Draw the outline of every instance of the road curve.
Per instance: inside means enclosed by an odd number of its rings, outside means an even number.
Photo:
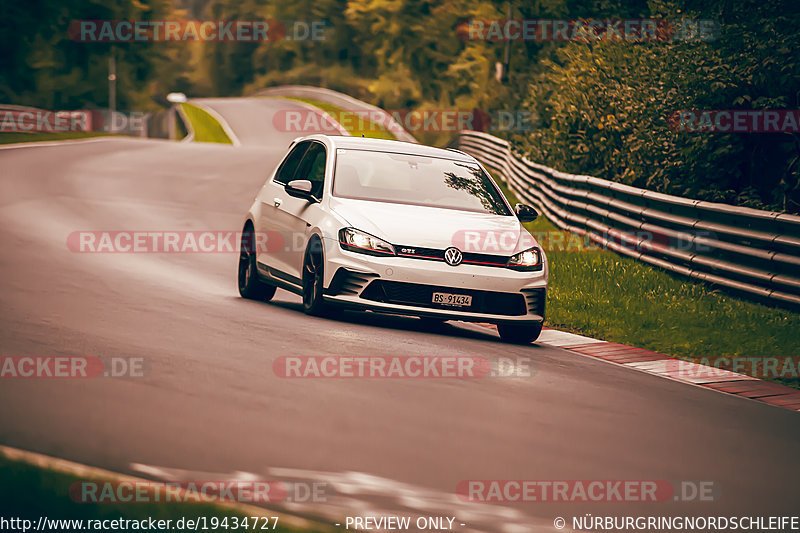
[[[271,304],[239,299],[235,285],[236,253],[96,254],[71,252],[66,243],[71,232],[85,230],[238,230],[252,198],[295,134],[269,131],[269,119],[250,124],[247,118],[277,112],[265,98],[215,107],[243,139],[260,138],[241,147],[131,139],[118,139],[0,150],[0,266],[0,341],[3,355],[77,355],[145,357],[148,369],[146,378],[74,380],[1,380],[0,443],[122,472],[193,479],[212,473],[246,472],[273,478],[319,480],[330,482],[328,502],[286,505],[288,511],[333,519],[369,511],[456,515],[460,531],[551,531],[555,516],[592,515],[785,515],[796,513],[800,425],[797,413],[649,375],[544,345],[513,346],[500,343],[491,330],[449,324],[440,332],[428,332],[415,319],[348,313],[339,321],[309,317],[300,312],[299,298],[280,290]],[[275,377],[271,362],[285,355],[446,355],[523,358],[536,370],[532,377],[467,380],[292,380]],[[540,503],[470,504],[453,496],[459,481],[470,479],[595,480],[710,480],[720,489],[716,501],[700,503]]]
[[[191,99],[190,103],[202,107],[220,119],[233,133],[235,137],[243,146],[262,147],[287,146],[294,138],[319,132],[339,135],[347,132],[322,111],[305,103],[286,98],[274,97],[247,97],[245,98],[207,98]],[[328,126],[316,129],[315,125]]]

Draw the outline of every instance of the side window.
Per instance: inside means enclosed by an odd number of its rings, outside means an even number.
[[[326,159],[326,151],[324,146],[320,143],[314,142],[307,151],[298,169],[294,179],[306,179],[312,182],[312,194],[317,198],[321,198],[324,186]]]
[[[274,180],[276,182],[284,185],[293,179],[301,159],[311,143],[310,141],[304,141],[297,144],[290,153],[284,160],[276,174]]]

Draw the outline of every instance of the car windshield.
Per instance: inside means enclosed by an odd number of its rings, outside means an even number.
[[[511,214],[503,198],[488,176],[477,164],[440,158],[364,150],[338,149],[333,194],[340,197],[386,202],[418,205],[504,215]]]

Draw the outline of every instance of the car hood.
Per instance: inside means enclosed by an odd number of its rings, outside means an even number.
[[[385,240],[395,245],[443,249],[453,246],[465,251],[503,255],[510,255],[537,244],[515,216],[504,216],[432,207],[352,199],[332,198],[331,208],[351,226]]]

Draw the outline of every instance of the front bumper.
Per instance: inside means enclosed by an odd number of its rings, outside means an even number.
[[[386,313],[454,320],[494,323],[535,324],[544,321],[544,305],[548,273],[546,259],[540,272],[522,272],[501,268],[462,264],[454,267],[440,261],[430,261],[393,256],[377,257],[341,250],[337,241],[326,242],[325,301],[338,306]],[[376,298],[372,282],[385,282],[424,290],[426,285],[429,291],[460,291],[476,295],[472,309],[452,308],[419,301],[419,305],[410,302],[379,301],[386,298]],[[513,300],[514,295],[520,299],[519,308],[497,310],[497,305],[479,305],[485,297],[495,302]],[[497,312],[479,312],[478,308],[491,309]]]

